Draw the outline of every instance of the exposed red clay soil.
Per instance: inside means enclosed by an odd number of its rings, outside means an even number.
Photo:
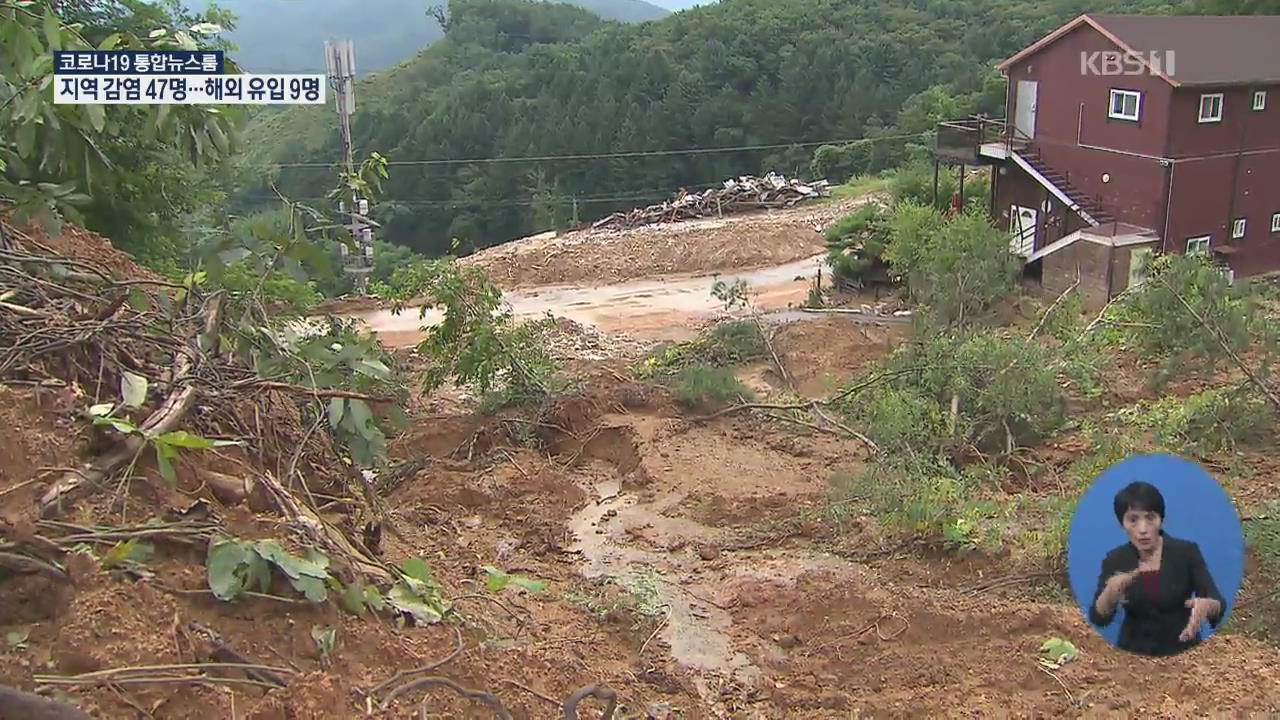
[[[1195,652],[1163,661],[1135,657],[1110,649],[1052,584],[1024,579],[1020,558],[944,551],[887,552],[875,518],[840,514],[831,503],[831,476],[858,473],[869,460],[862,444],[741,414],[699,423],[664,391],[627,380],[617,359],[577,363],[583,390],[551,399],[537,411],[474,417],[461,397],[415,406],[414,424],[389,448],[401,471],[375,478],[393,520],[380,545],[384,561],[423,558],[458,610],[457,621],[399,629],[384,618],[356,619],[331,602],[307,605],[279,577],[270,592],[293,602],[256,597],[225,603],[208,595],[203,545],[160,540],[142,578],[73,564],[70,582],[0,569],[0,636],[26,639],[0,643],[0,682],[31,691],[36,674],[71,675],[129,666],[192,662],[191,621],[213,628],[234,651],[281,670],[289,687],[271,690],[244,685],[81,685],[62,688],[69,698],[96,717],[192,720],[219,717],[270,720],[421,717],[441,718],[492,717],[491,711],[442,687],[413,690],[383,709],[365,693],[404,670],[431,664],[463,650],[430,673],[499,696],[516,718],[560,718],[557,703],[581,686],[601,682],[619,694],[621,717],[729,718],[973,717],[1261,715],[1280,712],[1280,648],[1242,632],[1220,633]],[[66,388],[0,388],[0,514],[7,534],[31,532],[32,500],[52,471],[90,453],[95,439],[71,413],[85,401]],[[253,463],[233,451],[184,456],[175,485],[161,480],[144,457],[121,508],[116,487],[103,487],[66,518],[82,526],[109,526],[190,512],[197,497],[206,497],[208,515],[236,536],[293,540],[292,530],[275,515],[219,505],[202,486],[202,472],[248,472]],[[802,392],[816,396],[862,371],[900,339],[899,331],[856,326],[834,316],[786,327],[775,337],[776,350]],[[1231,460],[1233,491],[1242,505],[1277,499],[1280,468],[1267,451],[1250,450]],[[1155,396],[1138,382],[1147,369],[1122,359],[1105,395],[1112,406]],[[1078,660],[1051,674],[1036,665],[1038,647],[1050,635],[1068,638],[1082,651]],[[483,565],[548,581],[545,593],[485,590]],[[1091,451],[1079,437],[1067,436],[1034,451],[1056,466]],[[335,627],[338,646],[329,659],[321,657],[312,630]],[[335,505],[328,519],[355,535],[354,520]],[[1255,599],[1271,587],[1254,573],[1245,588]],[[1208,385],[1189,381],[1174,388],[1180,395]],[[761,372],[759,380],[776,389],[778,379]]]

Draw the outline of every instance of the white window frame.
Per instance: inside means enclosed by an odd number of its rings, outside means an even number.
[[[1247,222],[1246,218],[1241,217],[1233,220],[1231,236],[1232,239],[1239,239],[1244,237],[1246,232]]]
[[[1276,233],[1280,233],[1280,212],[1275,212],[1271,217],[1271,232]]]
[[[1141,109],[1142,92],[1138,91],[1111,88],[1110,92],[1108,110],[1108,118],[1137,122],[1139,120]],[[1116,112],[1116,101],[1117,97],[1127,98],[1131,96],[1134,100],[1134,110],[1132,115]],[[1122,100],[1121,108],[1123,111],[1124,103]]]
[[[1211,243],[1211,235],[1202,235],[1188,238],[1186,243],[1185,254],[1189,254],[1201,253],[1208,254]]]
[[[1198,122],[1202,123],[1221,122],[1223,117],[1224,103],[1224,93],[1208,93],[1200,95],[1199,113]],[[1217,111],[1216,115],[1207,115],[1205,111],[1206,109],[1206,101],[1217,99]]]
[[[1257,111],[1262,111],[1266,109],[1267,94],[1267,90],[1257,90],[1253,92],[1252,106],[1252,110]]]

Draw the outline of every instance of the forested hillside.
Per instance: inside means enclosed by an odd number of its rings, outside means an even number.
[[[427,13],[431,3],[426,0],[216,0],[215,5],[236,15],[235,28],[225,36],[238,46],[237,59],[246,69],[256,72],[324,72],[323,42],[328,39],[341,38],[354,40],[357,52],[357,73],[365,74],[393,67],[444,35],[440,25]],[[641,0],[574,0],[574,4],[608,19],[629,22],[652,20],[667,16],[667,10]],[[197,10],[204,9],[210,0],[185,0],[186,5]]]
[[[516,0],[453,0],[448,37],[406,66],[359,86],[353,129],[359,152],[381,151],[393,161],[387,201],[380,205],[387,239],[430,253],[441,253],[455,237],[467,247],[488,245],[572,219],[575,203],[580,220],[658,198],[674,188],[714,183],[729,175],[759,171],[807,172],[817,144],[825,140],[892,137],[929,130],[936,118],[982,110],[997,112],[1004,87],[992,64],[1081,11],[1172,12],[1179,7],[1163,0],[1006,0],[999,2],[849,2],[842,0],[727,0],[637,27],[602,23],[575,11]],[[307,107],[265,117],[249,130],[255,164],[333,161],[339,146],[330,110]],[[849,153],[823,153],[839,173],[875,170],[900,161],[909,141],[886,138]],[[671,149],[787,144],[795,147],[532,162],[450,163],[453,159],[594,154]],[[294,167],[278,171],[281,190],[303,197],[319,195],[330,173],[321,167]],[[261,186],[249,197],[269,195]]]

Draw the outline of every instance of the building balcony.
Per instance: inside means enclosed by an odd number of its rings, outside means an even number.
[[[1019,133],[1002,119],[979,117],[972,117],[967,119],[941,122],[937,125],[935,155],[942,161],[971,165],[985,165],[1008,159],[1011,152],[1025,148],[1030,144],[1030,140]]]

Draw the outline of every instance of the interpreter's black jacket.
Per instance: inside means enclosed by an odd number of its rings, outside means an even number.
[[[1180,642],[1179,636],[1190,620],[1190,609],[1184,604],[1192,596],[1217,600],[1221,608],[1218,616],[1207,619],[1211,626],[1216,628],[1227,607],[1214,582],[1197,543],[1171,537],[1162,533],[1163,543],[1158,590],[1153,596],[1143,588],[1139,579],[1129,586],[1124,601],[1125,616],[1117,644],[1121,649],[1149,655],[1172,655],[1199,644],[1199,628],[1191,642]],[[1105,617],[1097,611],[1096,602],[1108,579],[1116,573],[1134,571],[1139,565],[1138,549],[1129,542],[1110,551],[1104,559],[1094,599],[1089,608],[1089,619],[1098,626],[1106,626],[1114,619],[1115,611]]]

